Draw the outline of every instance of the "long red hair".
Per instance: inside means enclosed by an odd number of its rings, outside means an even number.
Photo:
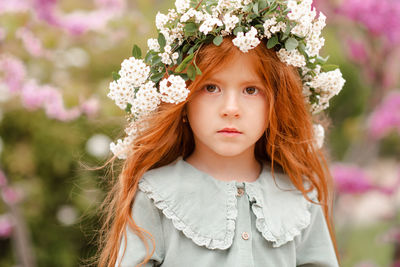
[[[195,57],[196,63],[203,73],[192,82],[187,82],[190,93],[186,101],[178,104],[162,103],[156,112],[148,118],[146,127],[132,143],[129,156],[124,162],[121,171],[116,180],[111,181],[112,186],[102,206],[104,210],[104,223],[100,233],[98,266],[105,267],[115,266],[122,238],[127,235],[125,230],[128,225],[143,241],[147,250],[147,256],[141,264],[147,263],[154,251],[155,245],[151,233],[137,226],[131,215],[131,210],[138,187],[138,183],[143,174],[148,170],[166,165],[172,162],[179,156],[187,157],[194,151],[194,145],[193,133],[188,124],[182,122],[182,117],[186,103],[193,97],[200,83],[221,66],[227,62],[231,55],[242,52],[232,44],[232,37],[225,37],[221,45],[217,46],[210,44],[201,47]],[[306,193],[315,188],[318,192],[318,199],[323,208],[324,213],[337,256],[338,254],[332,217],[333,193],[333,184],[326,159],[322,150],[316,148],[314,142],[312,119],[302,93],[302,83],[297,69],[281,62],[273,49],[267,49],[264,39],[261,44],[249,51],[248,55],[254,57],[254,63],[265,83],[266,90],[265,95],[269,104],[268,119],[268,125],[263,136],[257,142],[255,148],[255,156],[260,162],[270,162],[273,176],[274,164],[283,169],[297,189],[301,191],[306,199],[310,201]],[[305,188],[303,183],[307,180],[311,183],[312,188]],[[151,240],[153,249],[150,253],[147,240]]]

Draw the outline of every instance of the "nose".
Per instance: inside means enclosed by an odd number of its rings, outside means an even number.
[[[240,115],[239,98],[235,91],[230,91],[232,92],[226,91],[225,95],[226,96],[222,98],[223,104],[222,102],[221,113],[222,117],[231,117],[238,118]]]

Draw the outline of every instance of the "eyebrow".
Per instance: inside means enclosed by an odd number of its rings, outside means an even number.
[[[241,83],[241,85],[250,84],[256,85],[260,85],[264,86],[262,80],[258,79],[254,79],[250,80],[246,80]],[[224,83],[221,79],[215,78],[209,78],[205,79],[204,83],[211,82],[219,83],[220,84],[224,84]]]

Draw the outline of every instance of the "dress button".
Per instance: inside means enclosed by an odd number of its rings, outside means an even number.
[[[237,191],[237,196],[242,196],[244,193],[244,189],[242,188],[238,188]]]
[[[243,232],[242,234],[242,238],[245,240],[248,240],[249,238],[249,234],[247,232]]]

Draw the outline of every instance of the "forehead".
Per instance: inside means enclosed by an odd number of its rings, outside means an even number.
[[[253,81],[255,80],[261,82],[263,78],[259,68],[260,64],[255,54],[249,53],[238,52],[231,55],[227,55],[224,59],[222,63],[217,66],[210,72],[209,79],[222,80],[246,80]]]

